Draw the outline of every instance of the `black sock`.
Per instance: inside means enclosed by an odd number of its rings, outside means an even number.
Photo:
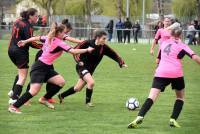
[[[19,108],[20,107],[30,99],[33,97],[29,92],[25,92],[17,101],[17,102],[13,104],[14,107]]]
[[[184,101],[182,100],[177,99],[175,102],[173,110],[171,117],[172,118],[176,120],[181,112],[182,110],[182,106],[183,108]]]
[[[27,86],[26,91],[27,93],[30,89],[30,81],[28,85]]]
[[[19,78],[17,74],[16,76],[12,87],[12,91],[14,91],[14,88]]]
[[[54,84],[48,83],[47,82],[46,88],[48,88],[48,90],[46,94],[45,93],[44,98],[49,99],[51,99],[55,94],[59,92],[59,91],[62,87],[59,86]]]
[[[18,99],[20,97],[22,90],[23,86],[16,84],[14,87],[14,92],[12,98],[13,99]]]
[[[60,94],[62,98],[64,98],[77,92],[75,91],[74,87],[72,87],[67,90]]]
[[[51,91],[51,85],[52,84],[48,83],[46,85],[46,91],[47,93],[50,89]]]
[[[144,117],[145,115],[149,110],[153,104],[153,100],[151,98],[147,98],[143,105],[142,106],[138,114],[138,116],[140,116]]]
[[[93,92],[93,89],[90,89],[86,88],[86,104],[90,102],[91,101],[91,97]]]

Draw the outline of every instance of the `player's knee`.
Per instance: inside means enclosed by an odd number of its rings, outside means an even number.
[[[94,87],[95,83],[94,79],[93,81],[88,82],[87,84],[88,88],[92,89]]]
[[[57,83],[58,86],[63,87],[65,85],[65,81],[66,80],[62,79]]]

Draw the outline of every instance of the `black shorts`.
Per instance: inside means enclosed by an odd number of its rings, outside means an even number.
[[[54,70],[54,69],[53,65],[48,65],[44,63],[39,60],[37,61],[33,64],[31,68],[30,75],[31,83],[43,83],[47,82],[47,80],[59,74]]]
[[[28,63],[29,65],[29,54],[28,50],[23,49],[19,48],[9,48],[8,53],[9,56],[12,62],[16,65],[18,69],[24,69],[29,68]]]
[[[161,92],[165,92],[164,91],[167,85],[168,86],[170,83],[172,88],[172,89],[179,90],[181,90],[185,88],[185,86],[184,77],[174,78],[166,78],[158,77],[154,77],[152,85],[152,88],[156,88],[161,90]]]
[[[76,71],[81,79],[83,79],[84,76],[88,73],[90,73],[92,75],[94,71],[91,69],[84,66],[81,66],[77,64],[76,67]]]

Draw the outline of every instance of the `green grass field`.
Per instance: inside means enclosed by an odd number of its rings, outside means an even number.
[[[137,129],[127,129],[128,123],[134,119],[137,114],[138,110],[134,111],[128,111],[125,107],[125,101],[130,97],[135,97],[139,99],[140,103],[143,103],[149,92],[151,85],[155,67],[155,57],[150,56],[149,51],[149,45],[127,45],[112,44],[111,47],[118,51],[129,67],[121,70],[116,63],[105,56],[103,60],[96,70],[94,76],[96,84],[94,89],[93,100],[95,107],[93,108],[87,108],[84,103],[85,101],[85,90],[65,99],[65,103],[61,105],[59,104],[55,104],[57,110],[50,110],[37,102],[39,97],[43,95],[45,91],[45,85],[39,94],[32,99],[32,106],[24,106],[20,108],[23,114],[19,115],[12,114],[7,111],[8,105],[8,98],[7,94],[11,87],[16,73],[16,69],[9,59],[7,53],[7,47],[8,41],[0,41],[0,134],[127,134],[131,133],[140,134],[197,134],[200,130],[200,80],[200,66],[198,65],[187,57],[183,61],[186,85],[186,99],[184,107],[178,121],[182,127],[181,129],[169,128],[168,124],[175,98],[174,92],[168,87],[155,104],[145,118],[144,123]],[[75,71],[75,63],[69,54],[64,53],[55,63],[55,67],[58,72],[63,75],[66,81],[66,86],[60,91],[64,91],[75,83],[78,77]],[[34,56],[37,50],[31,49],[30,52],[30,65],[32,64]],[[200,54],[200,46],[195,46],[191,48],[198,54]],[[133,46],[137,51],[132,50]]]

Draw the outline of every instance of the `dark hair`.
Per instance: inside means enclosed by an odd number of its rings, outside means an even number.
[[[29,16],[31,16],[35,15],[36,12],[39,12],[34,8],[30,8],[25,11],[22,11],[20,14],[20,16],[24,19],[28,20],[29,18]]]
[[[107,33],[105,31],[101,30],[96,30],[94,36],[95,39],[99,37],[99,38],[103,36],[104,34],[106,37]]]
[[[62,25],[63,23],[64,25],[68,23],[69,23],[68,19],[63,19],[62,21]]]

